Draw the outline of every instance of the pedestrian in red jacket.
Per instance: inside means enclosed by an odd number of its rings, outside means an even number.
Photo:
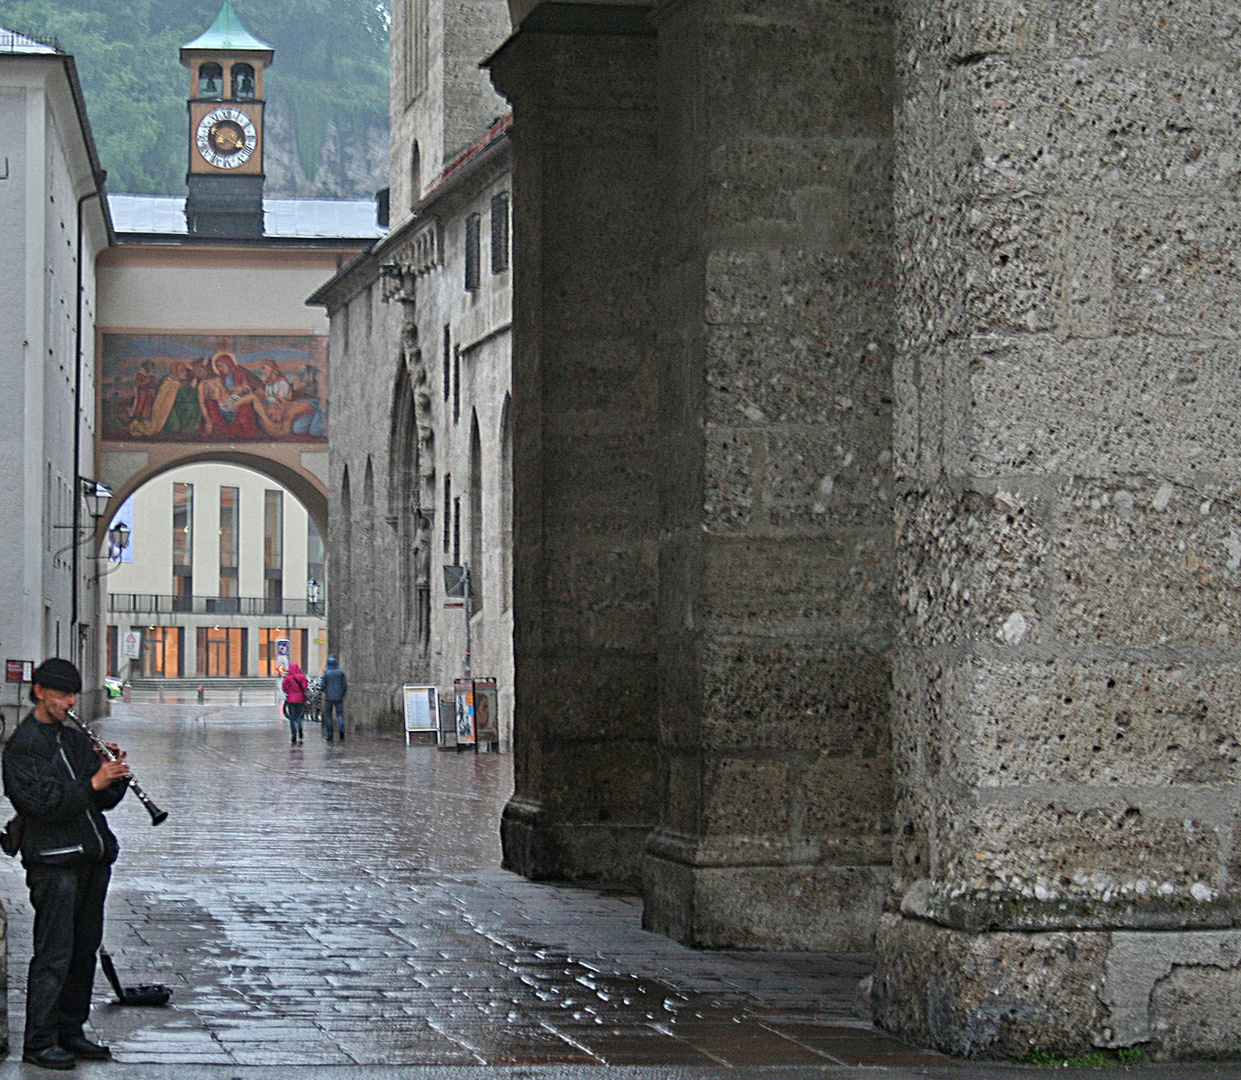
[[[282,689],[286,698],[284,710],[290,724],[291,744],[295,745],[303,739],[303,713],[308,685],[307,678],[295,661],[290,667],[282,682]]]

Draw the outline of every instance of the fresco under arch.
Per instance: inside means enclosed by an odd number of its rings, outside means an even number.
[[[108,333],[100,335],[100,429],[102,440],[122,442],[285,442],[326,444],[328,431],[328,338],[317,335]]]

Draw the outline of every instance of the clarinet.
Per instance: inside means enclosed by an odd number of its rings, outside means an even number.
[[[83,722],[75,711],[71,709],[67,711],[68,719],[87,736],[95,750],[107,761],[117,761],[117,755]],[[131,775],[129,779],[129,788],[148,812],[153,826],[160,825],[168,816],[168,812],[158,807]]]

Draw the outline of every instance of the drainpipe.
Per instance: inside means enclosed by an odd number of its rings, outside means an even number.
[[[94,175],[95,189],[77,199],[77,246],[75,344],[74,422],[73,443],[74,489],[72,531],[73,541],[71,565],[71,652],[79,666],[82,658],[77,655],[78,645],[77,625],[79,620],[80,537],[83,476],[80,472],[82,416],[82,367],[83,267],[84,207],[87,200],[100,197],[107,174],[104,169]]]

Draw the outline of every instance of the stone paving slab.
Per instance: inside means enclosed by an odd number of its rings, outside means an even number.
[[[165,982],[175,989],[170,1008],[119,1008],[100,977],[91,1025],[119,1059],[112,1065],[80,1067],[83,1075],[185,1080],[269,1076],[376,1078],[577,1077],[798,1077],[846,1075],[926,1076],[994,1075],[906,1045],[865,1025],[850,1013],[857,982],[869,969],[869,957],[849,954],[697,952],[641,930],[641,903],[632,896],[530,882],[499,869],[498,816],[511,790],[511,758],[406,746],[400,739],[354,739],[330,746],[312,733],[303,746],[291,747],[273,706],[128,705],[98,731],[127,748],[138,779],[171,816],[157,829],[130,798],[109,815],[123,845],[109,897],[107,943],[125,983]],[[20,865],[1,861],[0,895],[10,919],[10,1041],[19,1048],[31,922]],[[0,1077],[48,1074],[11,1061],[0,1064]]]

